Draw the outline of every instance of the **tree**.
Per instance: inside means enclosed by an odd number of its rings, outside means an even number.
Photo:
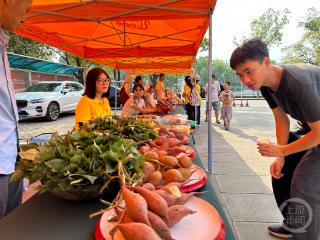
[[[208,50],[209,48],[209,42],[208,38],[204,37],[201,43],[200,48],[200,52],[204,52]]]
[[[269,47],[274,44],[279,45],[281,42],[283,34],[282,31],[285,25],[289,23],[289,20],[287,16],[290,13],[288,9],[286,9],[282,12],[270,8],[259,17],[251,22],[250,27],[250,33],[249,37],[243,36],[239,39],[234,38],[233,42],[237,46],[241,45],[244,40],[255,38],[259,38],[263,40]]]
[[[13,33],[7,33],[10,37],[9,44],[8,42],[7,50],[8,52],[12,52],[16,54],[28,56],[41,59],[48,60],[52,59],[53,53],[52,48],[49,46],[43,44],[23,37],[15,34]]]
[[[305,32],[301,39],[296,43],[286,47],[281,50],[286,55],[281,59],[285,63],[307,63],[316,65],[320,65],[320,12],[313,7],[313,8],[308,9],[304,22],[300,22],[298,26],[304,27]]]

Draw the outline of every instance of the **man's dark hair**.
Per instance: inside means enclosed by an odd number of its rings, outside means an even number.
[[[225,82],[225,83],[230,86],[232,84],[228,81]]]
[[[252,40],[245,41],[242,46],[236,48],[233,52],[230,59],[230,67],[234,70],[238,65],[243,63],[248,60],[254,60],[259,61],[261,64],[264,58],[265,57],[269,57],[269,54],[267,46],[261,39],[250,39]]]
[[[93,99],[95,98],[96,92],[96,83],[98,79],[101,74],[105,74],[108,79],[110,79],[109,75],[103,69],[99,68],[93,68],[88,72],[86,76],[85,87],[85,91],[83,95],[85,95],[90,98]],[[103,97],[105,97],[109,95],[110,87],[109,85],[108,93],[103,94]]]
[[[164,73],[160,73],[159,77],[161,78],[162,77],[166,75]]]
[[[212,73],[212,78],[216,79],[215,74]]]

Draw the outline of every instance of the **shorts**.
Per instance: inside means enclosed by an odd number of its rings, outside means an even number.
[[[220,109],[220,101],[215,101],[211,103],[211,107],[212,107],[214,111],[219,111]],[[206,103],[206,108],[208,111],[208,100]]]
[[[232,118],[232,107],[226,107],[228,108],[222,107],[221,110],[221,118],[223,119],[227,118],[225,119],[231,120]]]

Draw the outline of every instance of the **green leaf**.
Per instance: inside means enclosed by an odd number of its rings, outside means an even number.
[[[45,163],[50,169],[51,167],[52,172],[58,172],[62,169],[67,165],[65,161],[66,160],[60,159],[55,159],[51,160]]]
[[[79,183],[83,181],[83,178],[79,178],[81,179],[74,180],[69,183],[72,185]]]
[[[94,184],[95,180],[99,177],[88,175],[76,174],[72,174],[69,176],[80,176],[90,181],[92,183],[90,184]]]

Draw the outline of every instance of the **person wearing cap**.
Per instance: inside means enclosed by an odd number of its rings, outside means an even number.
[[[15,96],[15,92],[11,76],[10,68],[6,51],[6,47],[10,37],[6,35],[4,31],[14,31],[24,19],[25,14],[31,9],[32,4],[32,0],[0,0],[0,146],[0,220],[17,207],[21,203],[22,199],[23,180],[9,182],[11,176],[15,169],[17,157],[17,152],[19,151],[18,122],[19,118],[17,108]]]
[[[126,75],[124,81],[120,90],[120,101],[122,106],[124,106],[124,105],[128,99],[129,99],[131,94],[130,89],[130,84],[133,80],[133,76],[131,75]]]

